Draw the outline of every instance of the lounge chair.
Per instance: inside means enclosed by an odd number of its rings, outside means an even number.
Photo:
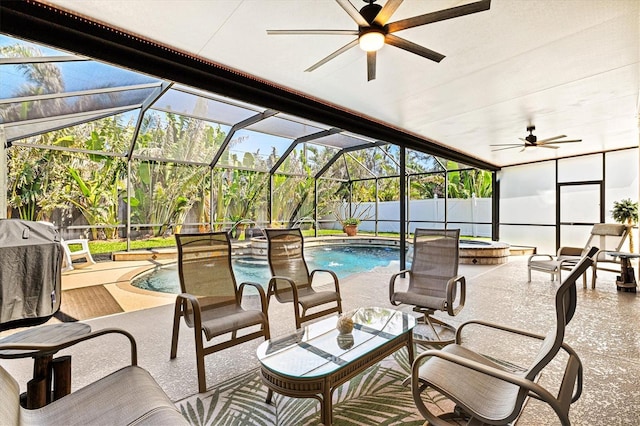
[[[237,286],[231,263],[231,244],[227,232],[215,232],[202,234],[175,234],[178,251],[179,278],[182,293],[176,297],[174,315],[172,341],[170,359],[177,357],[177,351],[180,323],[180,318],[184,317],[187,326],[194,329],[199,392],[206,392],[206,376],[204,366],[204,356],[259,337],[268,340],[270,336],[268,320],[268,305],[264,290],[260,284],[247,282]],[[261,306],[261,310],[246,310],[241,306],[244,289],[248,286],[255,287]],[[204,348],[203,337],[208,341],[224,334],[229,334],[231,338]],[[246,334],[238,335],[244,329]]]
[[[296,327],[300,328],[302,323],[333,313],[342,313],[341,299],[338,276],[332,271],[319,269],[310,272],[304,257],[304,242],[302,234],[299,228],[289,228],[287,229],[265,229],[268,242],[268,260],[272,276],[269,282],[267,296],[269,301],[272,295],[281,303],[293,303]],[[333,284],[334,290],[316,291],[312,286],[314,275],[320,272],[329,275],[330,279]],[[309,309],[315,312],[308,313]]]
[[[464,276],[458,275],[459,253],[459,229],[440,230],[436,229],[423,229],[417,228],[414,233],[413,254],[411,269],[398,272],[391,277],[389,285],[389,294],[390,302],[394,305],[406,304],[414,306],[413,310],[422,314],[424,319],[424,324],[429,327],[421,332],[418,326],[414,331],[414,340],[434,345],[444,345],[452,342],[455,335],[455,327],[433,317],[436,311],[442,311],[451,316],[457,315],[464,306],[466,295],[466,281]],[[408,274],[409,278],[408,290],[404,291],[396,291],[396,280],[403,274]]]
[[[20,404],[20,388],[18,382],[0,365],[0,423],[10,425],[63,425],[67,426],[80,425],[124,425],[128,424],[145,425],[189,425],[188,421],[184,418],[162,389],[147,371],[137,366],[137,356],[136,343],[133,336],[123,330],[115,329],[103,329],[78,338],[65,341],[55,345],[40,345],[8,344],[0,345],[0,351],[17,350],[37,350],[47,352],[56,352],[80,342],[84,342],[108,334],[120,334],[129,339],[131,348],[131,364],[104,377],[39,409],[25,409]]]
[[[560,282],[562,270],[571,270],[582,256],[588,252],[591,247],[599,247],[597,254],[593,257],[592,274],[592,288],[596,287],[597,271],[602,270],[613,272],[620,272],[621,268],[619,259],[607,254],[606,251],[620,252],[629,232],[625,224],[595,224],[592,229],[588,240],[583,248],[573,247],[560,247],[556,255],[544,254],[534,254],[528,258],[528,282],[531,282],[531,270],[549,273],[552,281],[557,277]],[[583,279],[583,288],[587,287],[586,270]]]
[[[595,256],[598,248],[593,248],[575,266],[556,292],[555,301],[555,327],[545,336],[478,320],[465,322],[457,330],[455,343],[446,346],[440,350],[428,350],[417,356],[412,366],[411,386],[413,398],[418,409],[431,425],[448,424],[443,419],[461,416],[467,424],[507,424],[515,420],[520,414],[528,396],[543,401],[553,409],[563,425],[570,425],[568,414],[571,404],[577,401],[581,395],[583,372],[581,361],[575,351],[563,341],[566,327],[574,316],[577,300],[576,281],[593,263],[591,256]],[[511,348],[511,353],[530,353],[532,361],[529,366],[524,368],[498,361],[496,357],[481,353],[463,344],[463,332],[468,328],[474,328],[488,339],[492,336],[496,338],[493,345]],[[557,396],[536,382],[539,375],[556,356],[561,349],[568,355]],[[433,388],[456,404],[456,412],[437,416],[430,412],[420,395],[428,388]],[[540,342],[539,349],[536,355],[517,345],[522,342],[520,338]],[[497,336],[508,336],[513,339],[499,340]],[[494,335],[490,330],[496,330]]]

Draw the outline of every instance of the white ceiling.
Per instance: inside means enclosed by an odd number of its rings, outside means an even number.
[[[54,0],[49,3],[136,34],[299,91],[500,166],[634,146],[638,146],[640,70],[640,0],[492,0],[490,10],[399,32],[395,34],[447,56],[439,64],[388,45],[378,52],[377,79],[366,82],[366,55],[357,46],[310,73],[304,70],[352,40],[354,36],[299,36],[267,35],[266,29],[357,29],[356,25],[335,0]],[[493,152],[490,144],[517,143],[531,123],[539,140],[563,134],[583,142],[563,145],[560,149],[515,149]],[[405,0],[390,21],[443,9],[471,2],[451,0]],[[350,0],[358,9],[366,4],[361,0]]]

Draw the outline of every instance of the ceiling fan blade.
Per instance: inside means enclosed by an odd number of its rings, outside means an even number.
[[[426,58],[436,62],[439,62],[446,57],[439,53],[404,39],[388,33],[385,37],[385,43],[402,49],[415,54]]]
[[[335,0],[360,27],[368,27],[371,25],[366,20],[352,4],[349,0]]]
[[[358,35],[358,31],[354,30],[338,30],[306,29],[299,30],[267,30],[267,35]]]
[[[376,24],[383,26],[386,24],[393,14],[401,4],[404,0],[388,0],[378,14],[374,20]]]
[[[542,145],[538,144],[534,146],[542,148],[556,149],[559,149],[559,147],[551,145],[544,145],[544,144]]]
[[[522,144],[490,144],[490,146],[511,146],[513,147],[518,146],[522,146]]]
[[[552,141],[566,137],[568,136],[564,135],[558,135],[560,136],[550,137],[552,138],[547,138],[537,141],[537,144],[540,145],[542,144],[543,145],[546,143],[552,142]]]
[[[506,147],[494,149],[493,148],[492,152],[505,150],[517,148],[521,146],[519,143],[518,145],[517,145]],[[524,146],[523,149],[524,151]]]
[[[550,142],[538,143],[538,145],[543,145],[543,146],[549,143],[555,144],[566,143],[571,143],[580,142],[583,140],[579,140],[575,139],[577,140],[570,140],[554,141]]]
[[[358,45],[358,39],[356,39],[337,50],[305,70],[305,72],[310,72],[314,70],[323,65],[332,59],[345,52],[353,47]]]
[[[372,52],[367,52],[367,75],[368,81],[374,80],[376,77],[376,52],[374,51],[370,51]]]
[[[433,12],[393,22],[388,24],[388,32],[391,33],[402,30],[435,22],[437,22],[462,16],[487,10],[490,8],[491,0],[481,0],[473,3]]]

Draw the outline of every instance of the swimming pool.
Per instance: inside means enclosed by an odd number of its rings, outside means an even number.
[[[399,249],[395,247],[374,246],[370,247],[362,246],[320,246],[305,249],[305,257],[310,269],[329,269],[336,273],[340,279],[354,273],[369,271],[376,267],[388,267],[393,261],[399,265]],[[134,279],[131,283],[134,286],[142,289],[167,293],[180,293],[177,263],[166,266],[157,268],[151,272]],[[259,283],[266,287],[271,275],[266,259],[251,257],[233,258],[232,263],[237,282],[240,283],[250,281]]]

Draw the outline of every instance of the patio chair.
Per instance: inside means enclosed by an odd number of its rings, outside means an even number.
[[[466,281],[464,276],[458,275],[459,253],[459,229],[425,229],[417,228],[414,233],[413,258],[410,270],[403,270],[393,275],[390,280],[389,287],[389,294],[390,302],[394,305],[405,304],[414,306],[413,310],[422,314],[424,319],[424,326],[414,329],[414,339],[419,342],[435,345],[443,345],[453,342],[455,331],[454,327],[434,317],[435,312],[442,311],[451,316],[457,315],[464,306],[466,295]],[[409,274],[409,280],[407,291],[396,291],[396,279],[403,274]]]
[[[0,423],[10,425],[105,425],[185,425],[189,424],[152,376],[145,370],[137,365],[137,348],[134,336],[123,330],[110,328],[96,331],[77,338],[69,339],[53,345],[9,343],[0,345],[0,351],[7,353],[19,351],[37,351],[47,353],[53,353],[82,342],[87,342],[104,335],[121,334],[130,340],[131,364],[120,369],[86,386],[37,409],[27,409],[20,405],[20,387],[18,382],[0,365]]]
[[[187,326],[194,329],[199,393],[206,392],[206,378],[204,366],[204,356],[262,336],[267,341],[270,336],[267,311],[268,305],[264,290],[260,284],[247,282],[237,286],[231,263],[231,244],[227,232],[214,232],[202,234],[175,234],[178,250],[178,259],[179,279],[182,293],[176,297],[174,316],[172,342],[170,359],[176,358],[180,324],[180,318],[184,317]],[[244,289],[248,286],[254,287],[258,294],[262,310],[246,310],[241,306]],[[203,334],[207,341],[217,336],[230,333],[230,339],[205,347],[203,341]],[[240,330],[245,330],[244,334],[237,335]]]
[[[568,416],[570,405],[578,400],[582,391],[583,371],[581,362],[575,351],[564,342],[565,328],[571,320],[575,312],[577,301],[576,281],[593,263],[592,257],[599,250],[593,247],[574,267],[567,278],[557,289],[555,297],[555,327],[545,336],[484,321],[474,320],[463,323],[458,329],[455,342],[439,350],[430,349],[420,354],[413,363],[411,383],[413,399],[418,409],[431,425],[449,424],[444,420],[462,416],[470,424],[507,424],[515,420],[520,414],[528,396],[540,400],[548,404],[554,411],[563,425],[570,425]],[[510,336],[514,341],[495,341],[493,345],[511,348],[511,352],[516,354],[533,353],[522,347],[515,346],[522,339],[533,342],[540,341],[539,350],[528,367],[520,368],[513,364],[500,361],[495,357],[480,353],[467,346],[462,346],[462,331],[471,326],[478,326],[478,333],[496,330],[496,336]],[[538,376],[555,357],[561,348],[568,356],[557,396],[537,383]],[[429,411],[420,395],[428,388],[432,388],[457,404],[455,412],[437,416]],[[553,372],[558,367],[554,363]]]
[[[64,259],[63,272],[70,271],[77,267],[83,267],[92,265],[96,263],[92,257],[89,248],[87,239],[77,239],[67,240],[61,239],[61,243],[64,251]],[[85,263],[73,263],[74,260],[78,260],[80,259],[85,259]],[[70,246],[75,246],[73,251]],[[79,250],[76,246],[80,246]]]
[[[629,230],[624,224],[595,224],[590,232],[590,236],[584,248],[572,247],[560,247],[555,257],[549,254],[534,254],[528,258],[528,282],[531,282],[531,270],[549,273],[552,281],[557,277],[560,282],[562,270],[571,270],[583,255],[588,252],[591,247],[599,247],[597,254],[593,256],[592,275],[592,288],[596,287],[597,270],[603,270],[613,272],[620,272],[620,260],[605,253],[609,251],[619,252],[628,236]],[[583,279],[583,288],[587,287],[586,270]]]
[[[310,274],[304,255],[304,243],[302,234],[299,228],[290,228],[288,229],[265,229],[268,242],[268,260],[272,276],[270,280],[267,295],[269,301],[273,295],[279,303],[293,303],[296,326],[296,330],[300,328],[303,322],[309,321],[334,312],[342,313],[341,299],[338,276],[332,271],[320,269],[313,270]],[[312,287],[314,275],[319,272],[325,273],[329,275],[335,290],[317,291]],[[328,307],[318,308],[324,305],[329,305]],[[309,309],[315,312],[308,313]]]
[[[64,254],[63,259],[62,272],[73,270],[74,268],[73,260],[85,259],[85,263],[76,263],[74,267],[82,267],[96,264],[90,252],[87,239],[79,239],[65,240],[60,237],[59,240],[62,246]],[[38,223],[48,226],[55,231],[55,226],[52,222],[46,221],[38,221]],[[73,246],[75,250],[71,250],[70,246]],[[76,247],[80,245],[80,248]]]

